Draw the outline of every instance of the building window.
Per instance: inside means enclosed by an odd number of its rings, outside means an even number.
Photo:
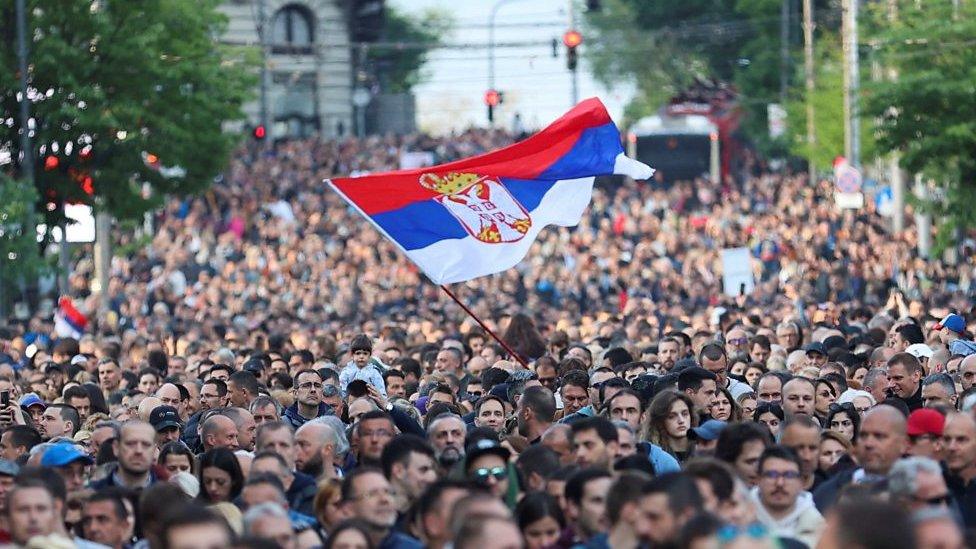
[[[276,12],[273,19],[271,43],[273,53],[292,53],[307,54],[312,53],[314,40],[313,27],[313,18],[311,13],[307,8],[296,5],[287,5]]]

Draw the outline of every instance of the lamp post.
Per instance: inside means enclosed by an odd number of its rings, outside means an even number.
[[[503,5],[520,0],[497,0],[490,11],[488,22],[488,89],[493,90],[497,90],[495,83],[495,21],[499,10]],[[494,125],[493,120],[490,120],[491,125]]]

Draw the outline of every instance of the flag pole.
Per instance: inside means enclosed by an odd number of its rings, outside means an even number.
[[[497,335],[454,294],[447,286],[442,284],[440,288],[456,303],[472,318],[479,324],[482,329],[505,349],[514,360],[527,369],[529,368],[527,363],[501,338]]]

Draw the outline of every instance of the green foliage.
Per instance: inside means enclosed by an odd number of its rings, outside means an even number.
[[[393,93],[407,93],[422,80],[421,70],[430,51],[441,43],[454,24],[450,14],[435,10],[424,11],[419,17],[400,12],[388,4],[385,8],[385,21],[380,41],[384,43],[397,43],[412,44],[408,47],[399,47],[395,45],[369,46],[367,50],[367,61],[375,66],[381,88],[385,91]]]
[[[632,120],[655,112],[666,100],[685,87],[695,77],[715,78],[736,84],[745,116],[741,128],[765,151],[783,151],[784,142],[770,143],[768,139],[767,105],[780,99],[780,0],[605,0],[601,13],[588,13],[585,19],[587,34],[595,37],[586,44],[584,50],[598,79],[609,87],[621,82],[636,83],[638,93],[627,110],[627,117]],[[828,30],[836,27],[835,6],[828,0],[814,0],[819,29]],[[792,22],[791,59],[800,59],[798,15]]]
[[[224,166],[237,137],[222,131],[225,123],[243,118],[240,108],[255,83],[254,71],[241,53],[223,49],[218,41],[227,21],[216,9],[220,0],[137,0],[93,2],[89,0],[29,0],[30,86],[38,95],[31,107],[38,128],[34,137],[37,183],[46,201],[70,200],[98,204],[119,217],[136,217],[160,203],[163,195],[192,193],[205,189]],[[17,71],[13,24],[8,24],[0,33],[0,118],[17,118]],[[9,149],[17,158],[19,125],[0,125],[0,149]],[[182,168],[186,174],[166,176],[144,163],[145,152],[158,156],[160,166]],[[42,146],[48,155],[58,143],[59,168],[47,171],[43,167]],[[5,22],[14,22],[14,0],[0,0],[0,13]],[[81,189],[88,175],[95,194],[90,197]],[[152,193],[145,197],[142,183],[149,183]],[[80,154],[90,143],[91,156]]]
[[[940,225],[936,247],[942,249],[950,243],[956,230],[976,226],[976,124],[976,51],[971,44],[976,32],[976,7],[970,2],[959,2],[958,17],[954,18],[951,0],[937,0],[918,5],[912,1],[899,2],[899,13],[896,21],[877,26],[878,30],[871,38],[880,45],[879,54],[881,62],[897,72],[898,77],[871,85],[867,111],[880,120],[876,137],[882,150],[900,152],[903,167],[937,182],[944,188],[944,199],[923,205],[934,215],[947,221]]]
[[[38,198],[36,190],[32,185],[0,174],[0,311],[5,312],[9,309],[9,304],[14,301],[11,297],[17,288],[34,280],[46,272],[46,266],[40,256],[35,230],[32,229],[33,210]]]

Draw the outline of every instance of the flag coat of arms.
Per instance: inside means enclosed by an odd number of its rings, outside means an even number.
[[[514,266],[524,257],[540,231],[548,225],[575,226],[591,200],[594,176],[618,174],[646,180],[654,173],[651,167],[625,156],[618,130],[600,100],[593,98],[583,102],[545,129],[523,141],[482,155],[436,166],[327,181],[339,194],[400,248],[434,283],[441,284],[460,282],[502,271]]]

